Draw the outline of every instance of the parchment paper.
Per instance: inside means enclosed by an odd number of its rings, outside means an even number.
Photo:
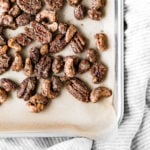
[[[16,97],[16,92],[10,94],[9,98],[7,102],[0,106],[0,133],[32,132],[47,132],[52,134],[56,136],[60,135],[79,136],[83,136],[93,138],[102,138],[108,136],[116,131],[117,126],[117,122],[116,115],[113,105],[115,89],[115,80],[114,75],[115,71],[114,67],[115,61],[115,54],[114,23],[114,0],[108,0],[107,5],[105,11],[105,17],[100,21],[93,21],[87,18],[78,22],[74,17],[73,12],[73,7],[66,5],[59,15],[60,15],[60,19],[74,24],[79,27],[79,29],[88,40],[88,48],[96,48],[94,37],[95,34],[104,31],[108,35],[109,39],[109,49],[105,52],[100,52],[100,58],[103,63],[107,65],[109,69],[108,74],[106,80],[102,83],[98,85],[92,85],[92,78],[89,72],[80,77],[89,84],[92,88],[100,86],[106,86],[112,89],[113,93],[111,97],[94,104],[92,103],[84,103],[77,100],[64,89],[62,91],[60,96],[56,99],[52,100],[50,104],[47,106],[46,110],[40,113],[36,114],[28,112],[28,110],[23,100]],[[20,83],[25,77],[22,72],[16,73],[18,72],[8,71],[8,72],[0,76],[0,78],[9,78],[15,81]],[[60,54],[64,56],[74,54],[69,44]],[[24,30],[22,28],[15,31],[7,31],[7,35],[11,37],[16,35]],[[34,43],[28,47],[24,51],[24,56],[28,56],[28,52],[32,46],[39,45],[39,43]],[[84,1],[83,2],[86,6],[90,7],[90,0]],[[78,55],[81,57],[85,57],[85,53]]]

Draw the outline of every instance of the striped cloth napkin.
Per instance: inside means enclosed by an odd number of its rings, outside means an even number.
[[[0,138],[0,150],[62,150],[122,150],[150,150],[150,79],[149,81],[150,73],[150,10],[150,0],[125,0],[125,19],[127,23],[127,28],[125,31],[125,112],[124,117],[122,123],[119,128],[118,135],[113,141],[102,142],[98,141],[93,141],[83,138],[21,138]]]

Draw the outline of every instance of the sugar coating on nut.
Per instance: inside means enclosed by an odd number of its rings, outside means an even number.
[[[78,71],[79,73],[83,73],[87,72],[90,68],[91,67],[90,62],[86,59],[82,59],[79,63],[78,67]]]
[[[58,76],[53,76],[51,77],[52,85],[52,90],[55,92],[60,92],[63,86],[62,82]]]
[[[48,29],[52,32],[53,32],[57,31],[58,27],[58,23],[56,22],[52,22],[54,23],[48,24],[46,25]]]
[[[67,23],[63,23],[63,22],[59,24],[58,29],[60,33],[65,34],[66,33],[69,26]]]
[[[102,16],[102,12],[100,11],[98,11],[94,9],[90,9],[89,11],[88,9],[88,17],[93,20],[101,20]]]
[[[16,52],[18,52],[22,51],[22,47],[20,45],[16,40],[15,38],[10,38],[8,41],[8,46],[11,48],[16,50]]]
[[[2,104],[6,101],[8,97],[7,93],[4,89],[0,88],[0,104]]]
[[[94,89],[93,89],[90,94],[90,101],[94,103],[98,102],[100,100],[105,97],[110,97],[112,95],[112,91],[109,89],[105,87],[99,87]]]
[[[9,10],[8,14],[14,17],[17,17],[21,12],[20,8],[16,5],[15,5]]]
[[[30,58],[26,58],[25,63],[24,70],[24,74],[27,76],[31,76],[33,73],[33,66]]]
[[[106,4],[106,0],[92,0],[92,8],[97,10],[102,9],[104,8]]]
[[[94,63],[96,62],[98,58],[98,54],[96,50],[93,49],[89,49],[86,51],[87,55],[87,60],[88,58],[89,62]]]
[[[80,4],[81,5],[77,5],[79,6],[75,7],[74,11],[74,15],[76,19],[81,20],[85,18],[86,14],[86,7],[85,6]]]
[[[68,1],[71,6],[75,6],[81,3],[82,0],[68,0]]]
[[[0,8],[3,14],[4,13],[5,13],[9,11],[10,5],[9,0],[0,0]]]
[[[7,45],[2,45],[4,46],[0,46],[0,55],[3,55],[7,53],[8,49],[9,49]]]
[[[45,44],[41,46],[40,50],[40,54],[43,55],[44,55],[48,54],[49,50],[49,45],[47,44]]]
[[[32,62],[34,65],[38,63],[41,57],[39,48],[35,47],[33,47],[32,49],[31,47],[30,54],[30,58]]]

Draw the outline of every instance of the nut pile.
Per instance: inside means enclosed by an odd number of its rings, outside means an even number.
[[[108,97],[112,95],[111,90],[105,87],[99,87],[92,89],[83,81],[75,76],[90,71],[93,83],[98,84],[102,82],[106,78],[108,69],[102,62],[99,62],[98,55],[98,51],[94,49],[87,48],[87,41],[75,25],[64,22],[59,22],[57,12],[62,9],[65,3],[65,0],[30,0],[32,1],[24,0],[0,0],[0,8],[2,12],[0,16],[0,75],[3,74],[10,69],[13,71],[18,72],[22,71],[26,77],[20,84],[6,78],[0,78],[0,104],[4,103],[7,100],[9,93],[16,90],[18,98],[22,98],[31,112],[40,112],[46,107],[51,100],[57,98],[61,93],[63,86],[65,86],[69,93],[73,95],[77,99],[83,102],[92,102],[94,103],[100,100],[104,97]],[[103,10],[106,4],[106,0],[92,0],[92,6],[88,11],[85,6],[81,4],[82,0],[68,0],[69,5],[74,6],[74,15],[76,19],[81,20],[88,14],[89,18],[96,20],[100,20],[103,15]],[[108,47],[108,40],[106,34],[102,33],[95,34],[95,42],[98,50],[102,51],[106,50]],[[24,32],[17,35],[17,36],[9,38],[4,34],[5,29],[15,30],[21,26],[24,26]],[[55,55],[64,49],[68,45],[70,45],[75,55],[67,56]],[[29,49],[28,46],[35,41],[36,41],[42,45],[39,47],[33,47]],[[22,52],[25,48],[30,52],[26,59]],[[81,58],[75,54],[80,54],[84,52],[86,53],[85,58]],[[41,83],[41,91],[39,94],[37,91],[39,83]],[[15,52],[14,56],[9,54],[9,50]]]

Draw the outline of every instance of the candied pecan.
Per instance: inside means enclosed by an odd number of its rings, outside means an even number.
[[[59,55],[55,57],[54,58],[52,65],[52,69],[53,73],[57,74],[58,73],[59,73],[63,70],[64,66],[64,61],[62,56]]]
[[[60,33],[65,34],[66,33],[69,26],[67,23],[60,23],[58,27],[58,29]]]
[[[35,73],[38,79],[43,78],[44,78],[44,79],[49,77],[51,67],[52,59],[50,56],[45,55],[41,57],[40,61],[36,64],[35,69]]]
[[[0,0],[0,5],[1,13],[5,13],[9,11],[10,5],[9,0]]]
[[[16,40],[15,38],[10,38],[8,41],[8,46],[11,48],[16,50],[16,52],[18,52],[22,51],[22,47],[20,45]]]
[[[84,102],[88,102],[90,101],[89,98],[90,94],[90,90],[89,89],[85,83],[86,82],[84,82],[78,78],[73,78],[69,80],[68,80],[66,84],[66,87],[69,93],[71,94],[77,99]]]
[[[34,30],[35,29],[26,27],[24,28],[26,36],[32,39],[35,39],[35,35]]]
[[[107,38],[106,34],[102,33],[97,34],[95,35],[96,45],[98,49],[103,51],[107,49],[108,47]]]
[[[21,12],[20,8],[16,5],[15,5],[9,10],[8,14],[14,17],[17,17]]]
[[[23,33],[21,33],[17,35],[16,40],[21,46],[28,46],[32,41],[29,37],[25,36],[27,35]]]
[[[16,52],[14,61],[13,62],[11,68],[13,71],[17,71],[18,72],[22,70],[23,68],[23,59],[21,55],[22,54],[20,54],[17,52]]]
[[[34,95],[36,91],[37,79],[34,77],[29,77],[25,79],[24,79],[20,85],[17,91],[17,97],[19,98],[23,98],[25,101],[30,99],[30,97]]]
[[[97,61],[98,55],[97,51],[92,49],[88,49],[87,52],[87,60],[88,58],[89,62],[94,63]]]
[[[106,0],[92,0],[92,8],[98,10],[104,8],[106,4]]]
[[[98,11],[94,9],[90,9],[89,11],[88,9],[88,17],[93,20],[101,20],[102,16],[102,12],[100,11]]]
[[[8,50],[8,46],[6,45],[2,45],[4,46],[0,46],[0,55],[2,55],[6,54]]]
[[[31,76],[33,73],[33,68],[32,63],[30,58],[26,58],[24,69],[24,74],[27,76]]]
[[[57,76],[52,76],[51,80],[52,82],[52,90],[56,92],[60,92],[63,86],[63,85],[59,77]]]
[[[4,89],[0,88],[0,104],[4,103],[7,99],[8,98],[8,94],[7,93]]]
[[[93,89],[90,94],[90,101],[94,103],[95,103],[105,97],[110,97],[112,95],[112,91],[109,89],[105,87],[100,87]]]
[[[51,10],[60,10],[64,5],[64,0],[45,0],[46,3]]]
[[[81,5],[77,5],[79,6],[75,7],[74,11],[74,15],[76,19],[81,20],[85,18],[86,14],[86,7],[80,4]]]
[[[62,34],[57,34],[53,40],[50,44],[50,47],[49,52],[52,53],[57,53],[61,51],[62,49],[63,51],[63,49],[67,44],[65,40],[65,36]]]
[[[6,44],[6,41],[3,35],[0,35],[0,46],[2,46]]]
[[[74,25],[70,25],[67,30],[65,37],[65,41],[68,43],[69,43],[77,31],[77,29]]]
[[[82,0],[68,0],[68,1],[71,6],[75,6],[81,3]]]
[[[29,14],[35,15],[41,8],[42,7],[42,3],[41,0],[17,0],[17,3],[20,8],[20,9]]]
[[[72,39],[70,44],[75,54],[76,53],[82,53],[84,51],[86,43],[85,44],[85,39],[81,34],[77,32],[73,38]]]
[[[29,109],[30,112],[39,113],[37,112],[43,111],[46,106],[47,105],[49,100],[41,94],[35,94],[34,96],[30,97],[29,101],[26,103],[26,105]]]
[[[84,73],[86,72],[90,69],[91,65],[90,67],[90,62],[88,60],[84,59],[82,59],[79,64],[78,67],[78,72],[80,73]]]
[[[49,49],[49,45],[47,44],[43,44],[45,45],[42,45],[40,49],[40,53],[41,55],[45,55],[48,54]]]
[[[93,83],[98,83],[102,82],[105,78],[107,73],[107,67],[104,65],[100,63],[96,63],[92,66],[91,70],[91,74],[93,78]]]
[[[18,86],[17,85],[14,81],[11,80],[6,78],[2,78],[0,81],[0,84],[3,89],[6,89],[4,90],[8,92],[16,90]]]
[[[40,57],[41,57],[39,48],[35,47],[33,48],[31,48],[30,52],[30,56],[31,60],[34,65],[38,63],[40,59]]]
[[[2,55],[0,57],[0,75],[7,71],[9,69],[10,65],[10,63],[11,57],[6,54]]]
[[[49,43],[51,41],[52,37],[52,36],[51,32],[47,31],[49,30],[47,29],[42,25],[35,21],[32,21],[30,24],[34,31],[35,36],[35,40],[36,40],[42,43],[43,44]]]

